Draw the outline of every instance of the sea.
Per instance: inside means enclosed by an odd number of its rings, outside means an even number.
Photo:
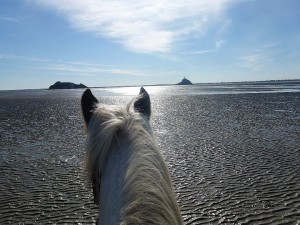
[[[187,225],[205,224],[296,224],[300,225],[300,83],[263,82],[255,83],[208,84],[185,86],[145,86],[151,98],[152,110],[151,125],[172,176],[177,197],[184,220]],[[0,224],[94,224],[98,215],[98,208],[94,205],[92,191],[87,179],[87,174],[84,168],[86,133],[80,106],[80,99],[84,90],[42,90],[31,90],[0,91]],[[108,105],[123,105],[139,93],[139,87],[91,88],[99,102]]]

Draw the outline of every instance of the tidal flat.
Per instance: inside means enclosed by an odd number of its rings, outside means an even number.
[[[174,182],[178,200],[185,223],[189,225],[198,224],[300,224],[300,85],[226,85],[220,85],[164,86],[145,87],[149,94],[152,102],[152,112],[151,125],[167,163]],[[25,90],[21,91],[0,91],[0,224],[94,224],[98,214],[98,209],[93,203],[93,196],[84,167],[85,153],[85,129],[80,108],[80,98],[83,90]],[[124,88],[97,88],[91,89],[101,103],[109,105],[123,105],[138,93],[138,86]]]

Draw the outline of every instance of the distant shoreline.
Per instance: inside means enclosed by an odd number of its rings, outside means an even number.
[[[300,84],[300,79],[295,79],[291,80],[276,80],[256,81],[250,81],[230,82],[223,82],[199,83],[195,83],[192,85],[191,86],[195,85],[199,86],[204,85],[209,85],[213,86],[218,85],[260,85],[272,85],[276,84],[295,85]],[[136,85],[116,86],[101,86],[87,87],[90,88],[113,88],[132,87],[139,87],[144,86],[142,87],[153,86],[178,86],[178,84],[152,84],[148,85]],[[185,86],[187,85],[182,85]]]
[[[229,82],[217,82],[199,83],[195,83],[190,86],[205,86],[205,85],[209,86],[226,85],[230,86],[231,85],[300,85],[300,79],[292,79],[290,80],[275,80],[255,81],[249,81]],[[143,85],[133,85],[117,86],[97,86],[85,87],[88,88],[114,88],[133,87],[139,87],[144,86],[142,87],[161,86],[179,86],[181,85],[173,84],[145,84]],[[49,90],[49,88],[35,88],[31,89],[14,89],[0,90],[1,91],[5,91],[26,90]],[[55,89],[58,90],[73,90],[71,89]],[[82,89],[86,89],[84,88],[79,88]]]

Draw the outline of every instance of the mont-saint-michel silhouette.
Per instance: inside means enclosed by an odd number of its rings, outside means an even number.
[[[184,77],[181,82],[177,83],[177,85],[192,85],[193,83],[191,81]]]

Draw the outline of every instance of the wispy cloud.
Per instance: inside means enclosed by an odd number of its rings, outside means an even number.
[[[215,47],[216,49],[220,49],[225,43],[225,41],[224,40],[220,40],[215,43]]]
[[[53,0],[49,1],[39,0],[29,0],[45,7],[53,9],[66,17],[74,28],[81,31],[92,32],[98,35],[109,38],[118,43],[130,51],[148,53],[166,53],[172,51],[176,42],[180,40],[187,39],[191,37],[204,35],[211,25],[217,21],[222,21],[224,12],[232,3],[237,1],[231,0],[137,0],[114,0],[110,1],[90,0]]]
[[[115,66],[109,66],[93,64],[77,63],[70,63],[66,62],[68,63],[58,63],[49,65],[42,68],[45,70],[55,71],[56,72],[71,73],[75,75],[86,76],[93,76],[101,74],[116,74],[120,75],[137,76],[149,76],[151,75],[142,70],[131,68],[122,68]]]
[[[212,49],[210,50],[196,51],[188,52],[184,52],[180,54],[184,55],[191,55],[204,54],[209,53],[216,52],[216,49]]]
[[[0,54],[0,59],[13,60],[25,60],[29,61],[44,62],[49,62],[52,60],[45,59],[29,56],[16,55],[12,54]]]
[[[10,17],[2,16],[0,16],[0,21],[5,21],[10,22],[17,23],[20,21],[18,19]]]
[[[135,67],[126,67],[117,65],[109,64],[107,65],[84,62],[74,61],[76,62],[69,61],[65,61],[49,59],[28,56],[9,54],[0,54],[0,60],[10,60],[31,62],[31,65],[35,67],[38,70],[47,71],[51,71],[55,73],[59,73],[70,74],[78,76],[95,76],[103,74],[121,75],[132,76],[147,77],[173,75],[178,73],[176,71],[156,70],[150,69],[143,66]]]
[[[56,73],[59,72],[67,74],[69,73],[73,75],[84,76],[96,76],[104,74],[132,76],[141,77],[159,77],[164,76],[179,75],[178,71],[170,70],[153,69],[149,68],[141,67],[124,67],[116,65],[107,65],[93,64],[82,62],[65,62],[63,63],[53,63],[46,66],[41,69],[45,70],[52,71]]]
[[[187,55],[192,55],[203,54],[217,52],[225,43],[225,41],[224,40],[220,40],[216,42],[214,48],[206,50],[194,51],[188,52],[184,52],[180,54]]]
[[[250,68],[256,70],[258,70],[265,62],[269,61],[269,57],[264,53],[256,53],[258,54],[253,54],[244,56],[240,58],[240,65],[243,67]]]
[[[247,51],[247,53],[240,57],[239,60],[239,65],[243,67],[249,68],[254,70],[258,70],[266,64],[272,61],[273,61],[274,53],[275,50],[276,52],[276,46],[279,44],[277,43],[269,43],[267,44],[262,46],[251,50],[247,50],[245,49],[242,51]]]

